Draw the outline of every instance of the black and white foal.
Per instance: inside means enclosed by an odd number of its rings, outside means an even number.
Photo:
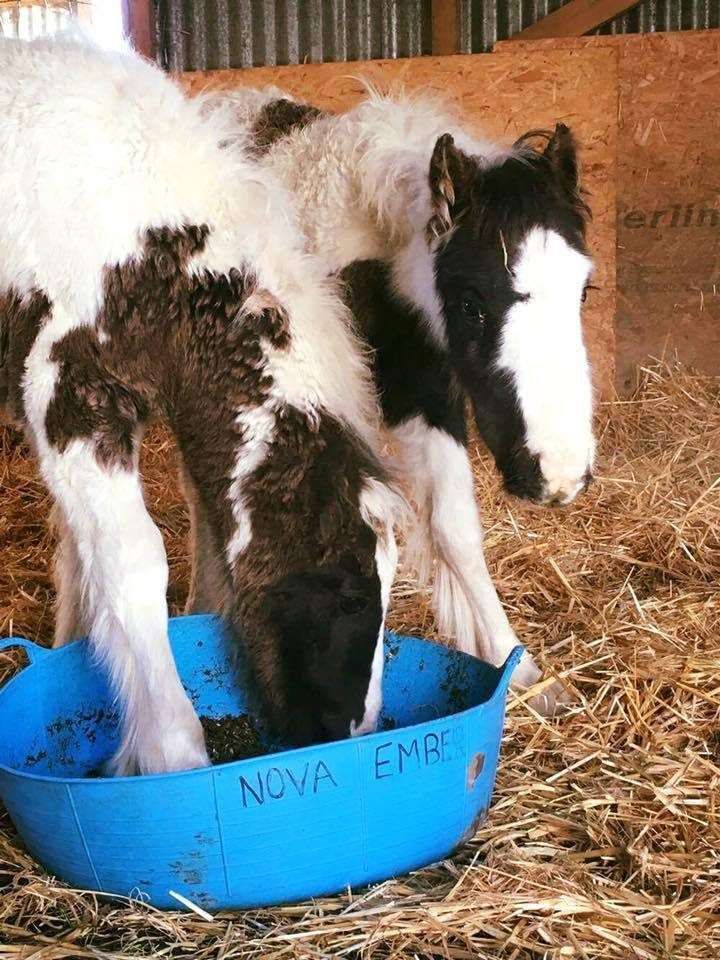
[[[373,95],[346,114],[331,117],[270,89],[224,91],[209,96],[206,109],[235,116],[238,140],[248,143],[294,195],[309,249],[322,258],[328,272],[342,274],[358,329],[374,352],[374,373],[386,423],[390,427],[417,510],[417,524],[409,546],[417,567],[426,576],[434,570],[434,595],[439,628],[462,648],[498,664],[517,641],[496,593],[483,556],[483,539],[466,447],[466,398],[470,399],[479,431],[492,453],[509,492],[545,505],[569,504],[590,480],[594,455],[590,373],[581,330],[581,304],[591,268],[585,244],[586,207],[580,197],[575,144],[568,128],[559,124],[541,152],[532,148],[530,133],[508,148],[473,139],[434,103]],[[202,610],[215,604],[212,583],[197,579],[190,607]],[[541,673],[528,654],[516,669],[515,683],[530,686]],[[563,689],[556,683],[534,705],[550,713]],[[198,571],[207,563],[206,540],[199,528]]]
[[[107,664],[125,712],[122,741],[110,768],[118,773],[176,770],[207,764],[201,726],[176,674],[167,638],[167,564],[161,535],[146,511],[137,463],[143,428],[156,413],[167,419],[178,441],[185,471],[214,551],[215,573],[226,589],[224,612],[247,648],[249,663],[268,722],[276,733],[299,745],[373,730],[380,705],[383,623],[396,561],[392,525],[395,501],[375,454],[377,407],[369,373],[336,289],[306,252],[287,197],[268,171],[218,145],[233,135],[220,116],[208,117],[156,68],[135,56],[104,53],[67,37],[53,41],[0,41],[0,338],[4,399],[24,426],[56,503],[59,531],[57,644],[88,633],[96,653]]]

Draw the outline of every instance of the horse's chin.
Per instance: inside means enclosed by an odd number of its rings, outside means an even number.
[[[528,511],[542,512],[546,512],[550,506],[549,502],[537,497],[532,497],[525,495],[518,494],[505,487],[505,491],[513,503]]]
[[[544,499],[543,490],[535,483],[518,478],[516,474],[508,476],[501,471],[504,491],[508,495],[515,501],[530,506],[540,506],[544,505]]]
[[[521,504],[525,508],[539,511],[556,510],[563,510],[572,507],[587,487],[587,483],[579,484],[577,489],[569,494],[555,494],[544,491],[539,494],[535,494],[518,490],[515,484],[504,482],[504,489],[514,502]]]

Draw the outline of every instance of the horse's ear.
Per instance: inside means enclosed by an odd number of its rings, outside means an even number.
[[[451,135],[447,133],[439,137],[436,143],[430,160],[429,181],[431,194],[432,214],[427,230],[429,239],[441,238],[450,230],[461,211],[469,200],[470,189],[478,169],[477,162],[457,148]]]
[[[569,194],[574,197],[578,193],[579,179],[577,149],[575,139],[570,129],[564,124],[558,123],[552,136],[548,142],[544,154],[550,162]]]

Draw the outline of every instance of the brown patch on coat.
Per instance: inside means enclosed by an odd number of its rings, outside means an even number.
[[[286,99],[277,99],[264,105],[255,117],[250,133],[254,156],[261,157],[268,153],[275,144],[298,130],[303,129],[317,119],[326,115],[319,109],[308,104],[299,103]]]
[[[258,330],[273,346],[279,349],[286,349],[290,344],[289,318],[284,307],[275,296],[265,289],[257,288],[252,291],[244,301],[240,315],[243,320],[250,318],[254,329]]]
[[[284,306],[267,291],[260,289],[252,272],[234,269],[226,275],[187,272],[188,260],[202,251],[210,231],[204,225],[147,231],[141,255],[107,270],[104,279],[104,304],[95,328],[73,329],[53,346],[52,358],[60,367],[56,391],[48,410],[46,425],[49,440],[61,450],[77,436],[91,440],[101,463],[131,466],[142,425],[155,411],[165,417],[175,435],[200,514],[218,548],[219,572],[226,571],[234,589],[228,616],[245,641],[252,676],[272,727],[277,731],[289,722],[302,723],[302,714],[288,720],[289,687],[280,649],[280,638],[267,604],[274,587],[288,574],[306,574],[351,563],[359,576],[376,579],[374,566],[375,534],[360,518],[359,497],[366,478],[383,476],[373,457],[351,430],[327,414],[314,421],[294,408],[274,401],[275,435],[264,461],[242,482],[242,506],[249,511],[253,540],[231,570],[224,550],[237,529],[231,498],[237,459],[246,441],[237,411],[269,403],[273,382],[266,370],[267,343],[284,350],[290,343],[290,325]]]
[[[322,417],[316,429],[309,431],[307,420],[299,411],[288,407],[277,419],[271,452],[244,484],[243,499],[251,514],[254,535],[252,549],[238,559],[235,569],[243,582],[269,583],[288,572],[338,563],[345,555],[357,557],[362,575],[370,576],[374,570],[375,534],[361,518],[357,506],[367,476],[380,476],[381,472],[373,457],[347,429],[331,417]],[[282,544],[281,556],[277,556],[277,544]]]
[[[80,327],[70,331],[51,348],[50,359],[58,365],[58,375],[53,396],[48,406],[45,425],[48,442],[62,452],[73,439],[92,439],[96,456],[99,462],[105,465],[118,463],[127,469],[132,467],[136,445],[137,427],[148,419],[149,405],[145,391],[125,382],[108,365],[104,350],[95,330]]]
[[[187,432],[207,438],[216,455],[210,458],[218,476],[227,476],[239,439],[234,420],[237,404],[256,404],[265,396],[263,338],[277,346],[288,344],[288,318],[276,300],[265,310],[259,301],[252,310],[242,311],[250,295],[261,296],[253,275],[233,269],[228,276],[216,276],[207,272],[190,276],[186,270],[188,260],[203,251],[209,230],[205,225],[147,231],[142,255],[107,269],[104,277],[103,306],[94,328],[75,328],[54,344],[51,357],[60,367],[56,390],[47,412],[46,427],[49,441],[62,451],[73,438],[93,439],[99,462],[131,467],[136,450],[138,430],[156,411],[166,417],[180,439]]]
[[[184,611],[186,615],[211,613],[226,616],[231,611],[233,594],[230,570],[224,556],[224,552],[208,519],[198,492],[187,471],[181,463],[179,471],[180,486],[187,503],[190,523],[189,548],[191,559],[191,577]]]
[[[7,405],[10,417],[19,422],[24,421],[24,406],[22,396],[22,381],[25,370],[25,362],[43,322],[51,313],[51,303],[41,291],[34,290],[24,295],[11,288],[0,295],[0,407]]]

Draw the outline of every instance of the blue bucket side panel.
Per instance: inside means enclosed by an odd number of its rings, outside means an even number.
[[[170,889],[180,893],[202,906],[213,908],[227,901],[223,854],[214,802],[211,778],[201,772],[180,777],[144,778],[95,782],[79,781],[70,785],[78,818],[85,836],[89,855],[103,891],[125,895],[146,896],[157,906],[178,905],[169,894]]]
[[[360,798],[357,787],[356,753],[344,744],[332,744],[218,768],[213,771],[219,816],[230,882],[229,903],[253,906],[290,901],[342,889],[362,874],[362,842]]]
[[[241,686],[240,665],[240,652],[219,619],[206,616],[192,616],[170,620],[169,633],[173,652],[182,682],[197,712],[201,715],[218,718],[228,715],[237,716],[244,714],[247,708]]]
[[[465,837],[471,837],[485,818],[491,803],[497,774],[507,699],[507,690],[514,670],[521,658],[523,651],[522,647],[518,646],[512,650],[505,663],[498,671],[498,681],[494,694],[489,702],[480,706],[468,716],[467,733],[468,771],[465,818]]]
[[[94,870],[70,791],[67,784],[58,782],[41,782],[0,771],[0,793],[10,816],[19,834],[30,852],[49,872],[78,887],[96,890],[100,888],[99,880]]]
[[[37,665],[27,668],[0,693],[0,708],[5,729],[10,735],[4,735],[0,744],[0,761],[10,767],[31,773],[58,777],[79,776],[106,758],[112,751],[117,740],[118,714],[103,671],[93,663],[87,642],[79,641],[47,654]]]
[[[57,710],[55,717],[47,726],[48,757],[43,766],[37,765],[30,772],[45,773],[55,777],[84,777],[89,771],[99,768],[114,753],[120,738],[119,724],[120,714],[109,691],[98,692],[97,696],[79,695],[73,708],[64,706]]]
[[[468,759],[465,784],[465,804],[463,832],[465,838],[471,838],[486,817],[492,800],[499,756],[499,743],[502,732],[503,720],[503,711],[489,710],[481,707],[469,717],[467,729]]]
[[[477,659],[435,643],[387,633],[385,641],[385,665],[383,685],[383,706],[379,728],[387,730],[415,725],[467,710],[489,699],[497,686],[501,671]]]
[[[32,691],[35,696],[29,697],[32,668],[27,666],[22,673],[11,680],[0,694],[0,709],[2,713],[2,725],[0,729],[0,762],[14,769],[27,769],[32,772],[34,767],[39,767],[38,772],[46,772],[46,763],[48,756],[48,748],[46,727],[50,720],[46,713],[50,704],[46,695],[42,690]]]
[[[463,834],[465,806],[464,789],[467,761],[466,716],[452,716],[421,727],[400,730],[357,743],[361,753],[361,772],[366,831],[366,876],[375,879],[407,871],[445,856],[456,846]]]

